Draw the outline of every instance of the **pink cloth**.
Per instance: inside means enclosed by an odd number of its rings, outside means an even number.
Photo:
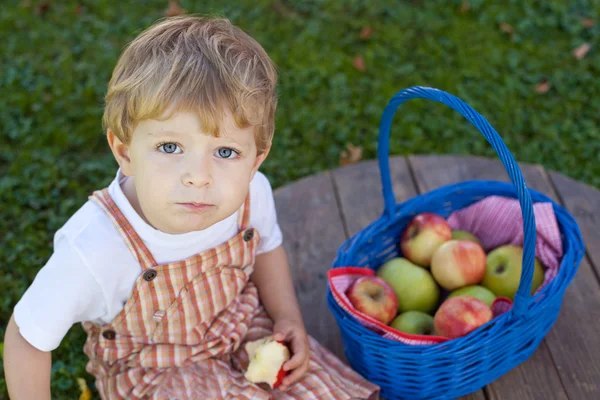
[[[524,238],[522,212],[518,199],[514,199],[500,196],[489,196],[461,210],[453,212],[447,219],[451,228],[465,230],[477,236],[481,242],[486,252],[501,245],[510,244],[523,246]],[[542,264],[545,270],[545,280],[538,290],[542,289],[557,273],[563,253],[561,235],[551,202],[533,204],[536,227],[536,250],[535,255]]]
[[[517,199],[498,196],[490,196],[450,215],[447,220],[452,229],[458,229],[470,232],[478,237],[486,252],[501,245],[510,244],[523,246],[523,225],[520,205]],[[388,339],[402,342],[409,345],[429,345],[443,342],[449,339],[438,336],[412,335],[401,332],[370,317],[355,309],[346,295],[346,291],[355,280],[362,276],[376,274],[369,268],[348,266],[328,271],[328,280],[333,297],[340,307],[356,318],[360,324]],[[551,203],[537,203],[533,205],[536,224],[537,239],[536,244],[536,256],[543,266],[545,271],[545,280],[538,290],[542,289],[557,273],[563,253],[560,231]],[[508,298],[498,297],[492,306],[494,318],[511,309],[512,303]]]

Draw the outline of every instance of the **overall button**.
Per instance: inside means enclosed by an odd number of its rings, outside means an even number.
[[[254,234],[254,230],[253,229],[249,229],[244,233],[243,237],[244,241],[248,242],[249,241],[253,238]]]
[[[108,340],[112,340],[115,339],[116,334],[114,330],[107,330],[102,333],[102,334],[104,338]]]
[[[150,269],[143,274],[143,278],[147,281],[151,281],[156,278],[157,274],[156,270]]]

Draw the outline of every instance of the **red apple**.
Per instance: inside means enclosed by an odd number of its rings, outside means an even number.
[[[347,290],[346,294],[354,307],[359,311],[387,325],[393,320],[397,313],[398,309],[398,301],[397,296],[393,288],[384,280],[376,276],[364,276],[357,279],[352,284]]]
[[[438,247],[434,253],[431,262],[431,271],[434,278],[440,286],[448,290],[453,290],[462,287],[479,283],[484,277],[486,266],[486,256],[485,252],[481,246],[474,242],[466,240],[449,240]]]
[[[267,383],[274,389],[278,387],[287,373],[283,368],[283,364],[290,359],[290,351],[288,347],[285,343],[279,341],[275,341],[271,335],[258,340],[247,342],[245,348],[250,361],[246,372],[244,376],[249,381],[253,383]]]
[[[465,335],[488,322],[492,319],[493,315],[491,308],[482,301],[474,297],[468,296],[458,296],[447,299],[443,302],[434,315],[434,329],[437,334],[449,338],[457,338]]]
[[[437,214],[425,212],[421,213],[414,217],[405,229],[402,234],[400,242],[402,254],[406,258],[414,263],[423,267],[429,267],[433,253],[441,244],[451,239],[452,235],[452,231],[446,220]]]

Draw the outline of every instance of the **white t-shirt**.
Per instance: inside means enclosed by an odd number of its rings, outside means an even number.
[[[135,281],[141,273],[141,267],[108,217],[96,204],[88,200],[54,235],[54,252],[15,307],[14,317],[22,336],[32,345],[42,351],[51,351],[58,347],[64,337],[73,324],[84,321],[91,321],[101,324],[110,323],[120,311],[131,294]],[[108,190],[112,198],[153,255],[157,263],[162,264],[181,260],[224,243],[238,233],[238,212],[206,229],[182,234],[169,234],[155,229],[146,223],[136,212],[119,186],[126,178],[119,169]],[[250,212],[250,225],[259,231],[261,238],[257,254],[268,252],[282,244],[282,235],[277,219],[272,189],[268,179],[258,171],[250,184],[251,207]]]

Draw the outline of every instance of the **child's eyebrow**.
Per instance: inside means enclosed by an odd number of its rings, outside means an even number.
[[[149,137],[150,136],[154,136],[156,137],[164,135],[174,135],[179,136],[184,135],[181,133],[176,131],[166,130],[161,130],[159,131],[154,132],[152,131],[148,132]]]
[[[246,146],[244,145],[246,144],[241,141],[239,141],[230,136],[222,136],[219,138],[221,141],[234,143],[240,146]]]

